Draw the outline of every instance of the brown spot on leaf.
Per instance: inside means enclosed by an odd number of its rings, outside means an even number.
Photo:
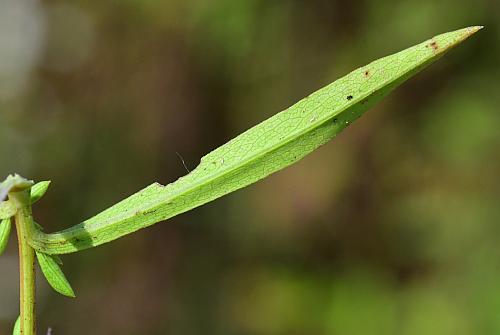
[[[431,46],[433,50],[436,51],[440,48],[439,47],[436,41],[433,41],[429,44],[430,48]]]
[[[347,95],[347,100],[352,100],[353,98],[352,94],[351,96],[350,94],[348,97]]]
[[[368,77],[370,75],[370,71],[369,70],[365,70],[364,75],[366,77]]]

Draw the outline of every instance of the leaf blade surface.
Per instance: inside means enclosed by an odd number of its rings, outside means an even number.
[[[65,296],[74,298],[75,296],[74,292],[70,284],[62,271],[60,267],[60,261],[57,256],[53,256],[49,255],[36,251],[37,259],[43,274],[52,288],[57,292]]]
[[[251,184],[296,162],[323,144],[329,141],[400,84],[439,58],[447,51],[480,29],[482,27],[471,27],[440,35],[397,53],[377,60],[352,72],[301,100],[293,106],[250,129],[203,157],[199,165],[189,174],[166,186],[155,183],[88,220],[63,231],[49,234],[34,230],[30,243],[36,250],[51,254],[70,253],[100,245],[172,217]]]

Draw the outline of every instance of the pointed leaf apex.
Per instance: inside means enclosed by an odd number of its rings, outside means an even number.
[[[474,34],[480,30],[484,28],[484,26],[470,26],[472,27],[465,28],[467,32],[466,37],[464,38],[466,38]]]
[[[70,284],[66,278],[60,267],[58,263],[58,257],[51,256],[37,251],[36,254],[41,270],[51,287],[57,292],[67,297],[76,298],[75,294]]]
[[[52,181],[41,181],[32,186],[31,191],[31,202],[32,204],[38,201],[46,192],[51,182]]]

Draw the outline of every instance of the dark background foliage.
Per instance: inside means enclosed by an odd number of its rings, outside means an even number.
[[[362,1],[166,0],[66,1],[4,0],[0,4],[0,175],[17,172],[29,178],[54,181],[48,193],[34,208],[37,219],[49,232],[65,228],[91,216],[153,182],[169,183],[186,173],[176,151],[191,169],[198,164],[200,157],[236,135],[356,67],[444,32],[480,23],[487,28],[402,87],[334,140],[301,162],[257,184],[198,209],[99,248],[64,257],[64,268],[79,297],[73,301],[53,293],[39,277],[39,329],[53,328],[53,334],[298,334],[394,334],[403,335],[500,334],[500,206],[499,107],[500,5],[497,0],[457,1],[452,0]],[[18,313],[17,253],[13,235],[7,254],[0,258],[0,334],[8,333]]]

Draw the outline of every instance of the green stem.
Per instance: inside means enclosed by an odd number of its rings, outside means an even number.
[[[15,222],[17,231],[19,248],[20,268],[20,333],[24,335],[36,335],[35,297],[35,253],[31,246],[27,243],[27,237],[31,230],[33,225],[33,220],[31,211],[30,196],[30,189],[10,193],[9,198],[17,205],[18,210],[15,216]]]

